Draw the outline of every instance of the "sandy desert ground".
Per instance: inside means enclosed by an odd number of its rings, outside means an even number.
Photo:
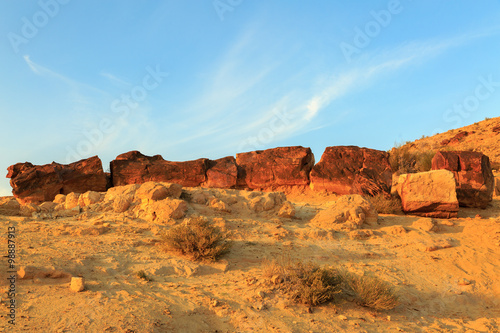
[[[248,203],[270,195],[261,192],[184,188],[184,196],[201,195],[228,203],[225,211],[189,201],[187,217],[200,215],[206,217],[228,234],[233,243],[232,250],[217,263],[198,263],[161,249],[158,243],[163,232],[183,220],[151,221],[135,218],[128,212],[118,214],[88,206],[77,216],[57,219],[0,216],[4,248],[7,255],[7,227],[16,226],[17,265],[26,267],[26,277],[16,280],[17,313],[15,330],[7,323],[7,263],[5,258],[1,272],[3,309],[0,324],[2,331],[41,332],[500,332],[500,200],[496,198],[488,209],[461,209],[458,219],[437,220],[438,230],[428,232],[411,226],[419,217],[399,215],[379,215],[377,224],[361,226],[369,235],[363,238],[357,233],[320,229],[310,225],[310,220],[336,196],[298,192],[288,194],[287,198],[296,208],[295,218],[280,218],[277,214],[279,207],[267,207],[265,211],[250,209]],[[312,308],[291,303],[262,276],[265,262],[284,255],[334,268],[342,268],[354,273],[373,275],[395,286],[400,303],[394,310],[375,311],[345,299]],[[84,276],[87,289],[80,293],[69,289],[71,276]],[[143,270],[152,281],[138,278],[137,272]]]

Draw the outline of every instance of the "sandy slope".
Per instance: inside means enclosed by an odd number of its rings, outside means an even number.
[[[500,163],[500,117],[495,118],[487,119],[467,126],[452,130],[429,137],[425,137],[408,144],[411,148],[419,151],[432,150],[471,150],[481,152],[488,156],[496,168]],[[440,144],[445,140],[450,140],[462,132],[467,132],[468,135],[447,145]]]
[[[234,244],[231,251],[221,262],[214,264],[200,264],[160,250],[157,242],[162,231],[172,227],[131,218],[124,214],[95,212],[91,210],[76,217],[51,220],[0,216],[0,223],[5,231],[9,225],[17,228],[17,252],[21,266],[34,266],[40,271],[52,272],[52,277],[35,277],[17,281],[18,302],[16,331],[23,332],[345,332],[495,332],[500,330],[500,203],[497,199],[488,210],[462,209],[459,219],[439,220],[440,231],[429,233],[410,227],[417,218],[382,214],[376,227],[365,226],[375,234],[366,240],[351,239],[347,233],[327,231],[309,226],[308,221],[333,197],[295,193],[287,197],[296,205],[297,215],[294,219],[278,218],[276,209],[265,212],[252,212],[233,203],[231,213],[220,212],[203,205],[189,203],[188,216],[205,215],[230,234]],[[284,255],[333,267],[342,267],[357,273],[373,274],[395,285],[401,302],[396,309],[385,312],[376,312],[345,300],[317,307],[309,314],[305,306],[289,304],[284,297],[272,289],[262,276],[263,261]],[[87,290],[79,294],[69,290],[70,275],[85,277]],[[138,270],[144,270],[153,281],[147,282],[135,276]],[[225,196],[249,196],[241,191],[222,191]],[[437,244],[451,247],[430,252],[424,250]],[[10,328],[4,314],[0,326],[4,331]],[[5,269],[1,269],[2,286],[6,286]],[[400,234],[394,226],[403,226],[408,232]],[[462,279],[466,279],[471,284],[461,286]],[[258,292],[265,291],[264,299]],[[6,303],[6,293],[1,296]]]

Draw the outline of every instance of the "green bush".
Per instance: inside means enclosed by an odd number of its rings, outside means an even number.
[[[210,225],[208,221],[200,217],[188,219],[185,223],[172,228],[162,236],[162,243],[165,250],[178,252],[186,256],[195,261],[200,260],[216,261],[221,256],[228,252],[231,244],[225,239],[225,235],[222,234],[219,228]]]

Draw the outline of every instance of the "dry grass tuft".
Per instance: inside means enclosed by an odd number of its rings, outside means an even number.
[[[150,277],[148,277],[144,270],[141,270],[136,273],[136,274],[139,279],[142,279],[148,282],[153,281]]]
[[[178,252],[195,261],[200,260],[216,261],[221,256],[229,251],[230,245],[218,227],[211,226],[209,222],[201,217],[191,218],[184,223],[173,228],[166,232],[162,238],[163,246],[165,250]]]
[[[369,200],[376,209],[378,213],[385,214],[402,214],[401,204],[402,206],[401,201],[399,197],[389,196],[383,194],[379,194],[372,197],[368,197]]]
[[[376,310],[387,310],[392,309],[398,305],[398,300],[392,287],[385,282],[374,277],[356,275],[348,273],[344,273],[342,276],[346,288],[354,293],[357,303],[363,306],[372,308]]]
[[[342,280],[334,270],[323,268],[311,263],[293,262],[287,258],[280,263],[273,261],[267,263],[264,268],[264,276],[273,279],[273,283],[279,284],[279,289],[293,301],[299,303],[311,306],[315,306],[332,300],[335,296],[341,292],[340,285]]]
[[[357,275],[327,268],[322,268],[312,263],[305,264],[298,261],[292,261],[289,257],[285,256],[278,261],[275,260],[266,262],[263,268],[263,277],[268,279],[285,295],[295,302],[311,306],[315,306],[333,300],[337,295],[340,297],[350,295],[354,295],[356,302],[363,306],[372,308],[376,310],[387,310],[392,309],[398,305],[398,300],[392,287],[385,282],[374,277]]]
[[[392,149],[389,153],[389,162],[393,171],[399,174],[421,172],[430,171],[432,167],[432,160],[436,153],[436,152],[431,150],[419,151],[411,151],[409,146],[406,144],[404,145],[398,145]]]

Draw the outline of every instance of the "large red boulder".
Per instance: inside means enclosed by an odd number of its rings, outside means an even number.
[[[57,194],[84,193],[88,191],[105,192],[107,189],[107,178],[103,170],[101,160],[96,156],[70,164],[65,165],[54,162],[50,164],[38,166],[28,162],[15,164],[8,168],[7,178],[11,178],[10,183],[13,189],[13,195],[22,203],[38,203],[46,201],[52,201]]]
[[[341,195],[352,194],[370,195],[372,196],[381,193],[390,193],[392,178],[392,171],[388,160],[389,156],[387,152],[353,146],[336,146],[334,147],[327,147],[319,163],[314,166],[310,175],[311,181],[311,186],[314,190],[325,191]]]
[[[235,158],[233,156],[229,156],[220,159],[208,161],[208,169],[206,173],[207,177],[207,181],[202,185],[206,187],[219,188],[233,188],[237,186],[237,181],[238,171]]]
[[[436,153],[432,161],[432,170],[445,169],[453,172],[455,177],[457,196],[460,206],[476,208],[486,208],[492,200],[495,182],[490,162],[489,157],[479,152],[461,151],[441,151]]]
[[[111,174],[113,186],[120,186],[132,184],[139,184],[151,181],[160,182],[176,183],[181,185],[190,187],[199,186],[207,180],[206,173],[209,160],[204,158],[192,161],[178,162],[167,161],[163,159],[161,155],[149,156],[144,155],[137,151],[132,151],[119,155],[116,159],[111,162]]]
[[[236,154],[236,163],[238,167],[238,186],[253,189],[269,189],[281,187],[296,186],[307,186],[309,183],[309,174],[314,164],[314,156],[310,148],[305,148],[298,145],[293,147],[281,147],[262,151],[258,151]]]

